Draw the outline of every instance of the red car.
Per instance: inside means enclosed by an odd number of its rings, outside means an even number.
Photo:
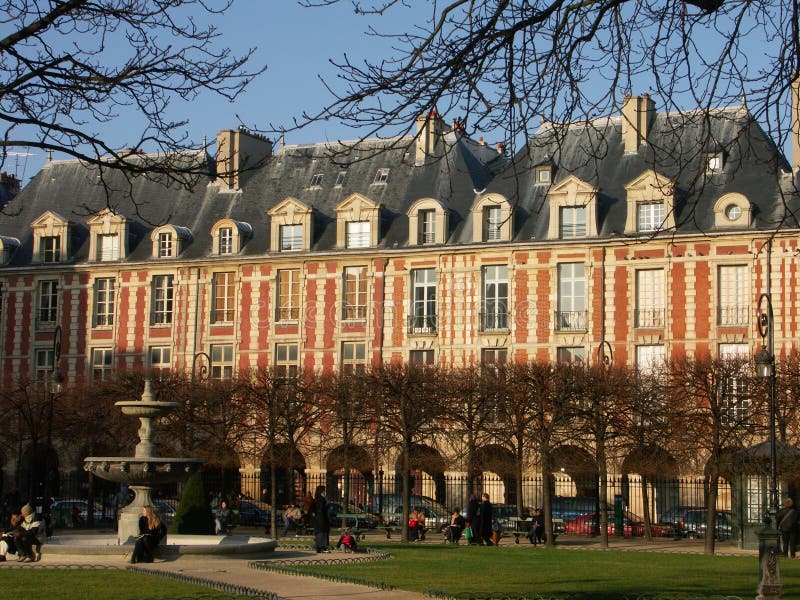
[[[591,535],[595,532],[596,512],[591,512],[565,522],[565,533],[576,535]],[[644,520],[639,516],[629,511],[622,511],[623,523],[623,535],[627,537],[643,536],[645,531]],[[654,537],[674,537],[674,528],[670,525],[651,523],[651,532]],[[608,511],[608,533],[611,537],[616,534],[615,515],[613,510]]]

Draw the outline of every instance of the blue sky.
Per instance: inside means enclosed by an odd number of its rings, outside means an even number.
[[[372,60],[392,54],[389,41],[363,34],[370,25],[381,31],[397,32],[407,30],[427,17],[431,8],[430,3],[412,0],[382,16],[361,17],[355,14],[351,3],[346,0],[329,7],[305,8],[298,5],[297,0],[236,0],[230,10],[215,22],[220,33],[219,46],[229,47],[238,55],[252,47],[256,49],[252,60],[254,66],[267,65],[267,71],[251,83],[249,90],[233,103],[211,93],[205,93],[191,102],[174,101],[169,116],[176,120],[189,119],[188,136],[199,144],[205,135],[211,142],[219,130],[237,127],[240,123],[262,131],[281,124],[290,125],[293,118],[305,111],[314,112],[332,100],[330,94],[319,80],[320,76],[335,81],[336,72],[329,59],[340,59],[346,52],[352,62],[358,62],[367,56]],[[285,140],[288,145],[338,139],[357,139],[358,133],[333,121],[316,123],[303,130],[288,134]],[[140,129],[135,115],[131,112],[102,127],[102,136],[120,149],[134,144]],[[33,148],[34,156],[6,162],[6,170],[14,172],[26,182],[39,171],[47,158],[43,151]],[[699,36],[698,43],[716,44],[711,31],[707,39]],[[751,62],[763,57],[763,50],[752,53]],[[483,132],[488,143],[496,142],[491,132]],[[631,90],[637,94],[648,90],[646,82],[642,90]],[[446,120],[458,115],[444,115]],[[679,97],[678,103],[688,107]]]
[[[364,32],[371,21],[392,30],[397,26],[411,26],[397,19],[421,15],[420,11],[404,9],[385,17],[362,18],[354,14],[351,3],[346,2],[331,7],[301,8],[295,0],[237,0],[227,14],[216,22],[221,35],[217,45],[230,47],[238,55],[255,46],[253,65],[267,65],[268,70],[250,84],[248,91],[233,104],[221,97],[207,93],[189,103],[174,101],[172,119],[189,119],[188,134],[199,143],[205,135],[211,141],[219,130],[238,127],[240,120],[246,125],[264,130],[271,124],[291,124],[291,118],[304,110],[313,111],[323,106],[330,97],[317,76],[333,76],[335,72],[328,59],[341,57],[345,52],[354,59],[388,50],[386,42],[365,36]],[[317,124],[286,136],[286,144],[307,143],[332,139],[354,139],[358,137],[353,131],[331,122]],[[134,115],[129,115],[103,127],[103,135],[122,148],[130,145],[130,138],[138,133]],[[19,159],[18,174],[25,183],[40,170],[47,158],[42,150],[30,149],[34,156]],[[5,170],[15,172],[15,161],[9,160]]]

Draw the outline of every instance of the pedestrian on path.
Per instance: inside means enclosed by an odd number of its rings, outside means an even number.
[[[800,515],[794,506],[792,498],[786,498],[783,503],[783,507],[778,512],[776,516],[778,530],[780,531],[782,543],[782,553],[784,557],[788,556],[792,558],[796,556],[798,518]]]
[[[330,552],[329,546],[330,520],[328,505],[325,493],[326,489],[324,485],[320,485],[316,489],[312,510],[312,516],[315,539],[316,553]]]

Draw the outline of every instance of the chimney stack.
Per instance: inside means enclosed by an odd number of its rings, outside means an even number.
[[[249,169],[255,168],[272,154],[273,145],[271,141],[265,137],[253,133],[242,127],[235,130],[222,130],[217,135],[217,150],[216,173],[221,189],[230,190],[238,190]]]
[[[625,153],[634,153],[638,152],[639,147],[646,144],[651,126],[655,116],[655,104],[647,93],[640,96],[634,96],[626,95],[622,104],[622,136]]]
[[[797,173],[800,169],[800,73],[795,78],[791,85],[791,135],[792,139],[791,148],[792,153],[791,158],[792,172]]]
[[[425,164],[428,159],[441,155],[441,149],[444,126],[444,122],[435,109],[426,115],[421,115],[416,118],[417,133],[415,155],[415,164],[418,166]]]

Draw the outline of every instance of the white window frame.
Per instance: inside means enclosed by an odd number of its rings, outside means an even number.
[[[57,280],[43,280],[38,283],[37,304],[37,324],[40,326],[54,326],[58,320],[59,298],[59,284]]]
[[[586,349],[582,346],[562,346],[557,348],[556,353],[556,361],[560,364],[572,364],[581,365],[586,363]]]
[[[275,345],[275,374],[277,377],[288,378],[296,377],[299,373],[299,345],[296,343],[279,343]]]
[[[654,202],[640,202],[636,204],[636,224],[638,232],[652,232],[660,230],[664,224],[665,214],[665,203],[662,201]]]
[[[557,267],[558,287],[557,329],[567,331],[585,331],[587,327],[586,319],[587,293],[587,283],[586,264],[581,262],[573,263],[559,263]]]
[[[97,234],[97,262],[110,262],[120,260],[120,235],[117,233],[111,233],[107,234]]]
[[[116,301],[116,282],[115,278],[97,278],[94,282],[94,310],[93,325],[96,327],[104,327],[113,326],[114,322]]]
[[[92,372],[92,379],[95,381],[103,381],[107,379],[113,371],[113,348],[99,347],[101,348],[92,348],[92,360],[91,364]]]
[[[316,173],[311,176],[309,184],[309,188],[320,188],[322,184],[324,173]]]
[[[665,307],[666,303],[665,292],[664,269],[657,268],[655,269],[644,269],[636,270],[635,275],[636,302],[635,328],[663,328],[665,324]]]
[[[509,292],[508,269],[507,265],[486,265],[482,269],[483,286],[481,320],[481,331],[506,331],[509,327]]]
[[[300,319],[301,299],[301,281],[299,269],[279,269],[277,275],[277,291],[276,322],[295,322]]]
[[[666,355],[664,345],[658,344],[644,344],[642,345],[637,345],[635,350],[636,354],[636,367],[642,374],[652,374],[664,369],[665,365],[665,359]]]
[[[749,270],[747,265],[743,264],[735,265],[718,265],[718,325],[723,326],[748,326],[750,318],[749,308],[750,304],[749,299],[752,292],[749,283]]]
[[[48,264],[61,262],[61,235],[49,235],[40,237],[40,248],[41,262]]]
[[[483,213],[483,221],[484,241],[490,242],[502,240],[503,211],[501,206],[497,205],[484,206]]]
[[[343,310],[344,309],[343,319],[347,321],[365,321],[367,316],[368,296],[368,287],[367,266],[349,266],[344,268]]]
[[[236,282],[235,273],[231,271],[225,272],[214,272],[212,279],[212,300],[211,323],[230,323],[234,322],[236,313]]]
[[[559,237],[563,239],[586,237],[587,225],[587,211],[585,206],[561,206],[559,209]]]
[[[169,258],[173,257],[174,241],[172,232],[168,231],[163,231],[158,234],[158,238],[157,242],[158,246],[157,255],[158,258]]]
[[[230,380],[233,375],[234,359],[233,344],[215,344],[211,345],[209,354],[211,361],[210,377],[214,380]]]
[[[435,333],[437,328],[437,275],[434,267],[411,270],[411,285],[412,291],[410,312],[412,333]]]
[[[51,375],[54,369],[54,350],[51,348],[39,348],[35,350],[34,365],[35,372],[34,375],[34,380],[37,382],[44,383]]]
[[[379,168],[376,172],[371,185],[387,185],[388,181],[390,170],[389,168]]]
[[[359,221],[347,221],[345,224],[345,232],[346,242],[345,244],[347,248],[363,248],[370,247],[371,243],[371,222],[367,220]]]
[[[171,273],[161,275],[153,275],[151,282],[151,325],[171,325],[173,320],[174,298],[174,277]]]
[[[224,227],[220,227],[218,231],[218,253],[221,255],[228,255],[233,253],[234,249],[234,242],[233,227],[226,226]]]
[[[350,341],[342,343],[342,348],[341,371],[347,374],[352,374],[362,371],[366,368],[367,360],[367,343],[364,341]]]
[[[298,251],[303,249],[303,224],[293,223],[295,224],[283,224],[278,227],[280,239],[279,242],[279,248],[280,252]]]
[[[436,214],[436,209],[423,209],[418,212],[419,240],[419,245],[433,244],[437,242]]]
[[[171,346],[151,346],[148,353],[149,367],[155,371],[162,373],[170,371],[172,367],[171,350]]]

